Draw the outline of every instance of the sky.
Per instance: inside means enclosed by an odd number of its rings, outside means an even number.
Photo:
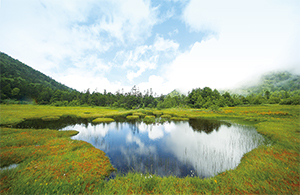
[[[59,82],[79,91],[89,90],[103,93],[104,90],[114,93],[118,90],[128,92],[135,84],[141,92],[151,88],[157,95],[167,94],[175,89],[184,93],[190,91],[194,88],[231,89],[250,82],[267,72],[287,70],[300,75],[300,0],[294,0],[192,0],[52,0],[0,0],[0,51],[5,53],[16,59],[49,76]]]

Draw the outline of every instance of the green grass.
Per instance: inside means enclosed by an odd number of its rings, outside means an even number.
[[[115,120],[111,118],[97,118],[93,120],[92,119],[92,123],[105,123],[114,122]]]
[[[137,115],[130,115],[126,117],[126,118],[130,120],[134,120],[139,119],[139,116]]]
[[[173,116],[166,114],[162,115],[161,114],[161,118],[171,118]]]
[[[299,168],[300,138],[299,114],[300,106],[268,105],[241,107],[223,108],[218,111],[191,109],[142,110],[138,111],[145,114],[166,115],[182,118],[197,118],[218,119],[253,125],[255,126],[258,132],[268,138],[269,142],[244,155],[237,168],[223,172],[214,177],[205,179],[189,177],[184,178],[166,177],[131,172],[124,176],[120,175],[108,181],[104,179],[113,169],[108,159],[102,151],[85,142],[70,139],[70,136],[75,135],[77,131],[66,131],[27,129],[20,129],[1,127],[0,132],[0,160],[1,167],[7,166],[16,163],[20,164],[17,168],[6,170],[1,170],[0,181],[0,194],[7,194],[117,194],[238,194],[299,194],[300,182],[299,176],[300,172]],[[61,107],[22,105],[1,105],[1,125],[8,125],[17,123],[30,118],[48,118],[52,120],[62,116],[73,116],[92,119],[101,117],[127,116],[137,112],[135,111],[117,110],[108,108],[74,107]],[[153,117],[146,117],[150,119],[156,119]]]
[[[171,117],[170,120],[177,121],[187,121],[190,119],[188,118],[175,117]]]
[[[156,122],[155,116],[153,115],[146,115],[143,120],[143,122],[147,124],[151,124]]]
[[[146,116],[146,114],[139,112],[137,112],[135,113],[132,114],[136,116],[142,117]]]

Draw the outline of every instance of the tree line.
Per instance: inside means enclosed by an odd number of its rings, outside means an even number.
[[[35,84],[31,83],[24,86],[27,90],[20,90],[18,83],[11,80],[11,82],[1,89],[1,103],[19,103],[23,104],[31,102],[42,105],[65,106],[96,106],[113,107],[129,109],[146,108],[155,108],[159,109],[179,107],[218,110],[221,107],[231,107],[243,105],[276,104],[280,104],[299,105],[300,101],[300,90],[289,92],[284,90],[272,92],[266,91],[263,93],[255,94],[253,93],[246,96],[234,94],[227,92],[221,94],[218,90],[207,87],[194,89],[186,95],[182,94],[172,95],[171,94],[167,95],[154,96],[152,89],[144,91],[144,94],[135,86],[133,86],[130,92],[118,91],[114,93],[104,91],[103,93],[97,92],[92,92],[88,89],[82,93],[75,90],[62,90],[58,89],[54,90],[49,87],[44,87],[39,84]]]

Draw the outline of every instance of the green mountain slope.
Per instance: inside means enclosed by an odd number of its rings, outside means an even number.
[[[62,84],[57,82],[51,78],[38,71],[15,59],[14,59],[6,54],[0,52],[0,66],[1,74],[0,72],[1,80],[1,100],[11,98],[17,99],[28,98],[36,98],[38,93],[40,93],[43,91],[49,91],[49,93],[56,90],[69,91],[74,90]]]
[[[175,89],[173,91],[168,94],[168,96],[172,97],[176,96],[180,96],[183,94],[179,92]]]
[[[231,93],[244,95],[255,94],[263,94],[267,91],[272,93],[273,92],[288,92],[297,93],[297,91],[300,91],[300,75],[293,74],[289,72],[285,71],[280,71],[282,72],[270,72],[260,77],[259,81],[254,84],[246,86],[243,86],[235,89],[225,90],[230,92]],[[221,90],[221,94],[225,92]]]
[[[285,91],[292,91],[299,90],[300,88],[300,77],[299,75],[295,75],[291,73],[287,72],[272,72],[262,76],[258,85],[244,89],[252,93],[258,93],[266,91],[270,91],[271,92],[284,90]]]

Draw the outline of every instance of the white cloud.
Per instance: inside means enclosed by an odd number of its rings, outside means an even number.
[[[180,45],[172,40],[168,39],[164,39],[163,37],[158,36],[157,35],[156,40],[154,44],[154,49],[157,51],[165,51],[172,50],[176,52],[177,48],[178,49],[179,46]]]
[[[162,37],[157,35],[152,45],[143,45],[135,48],[135,50],[126,52],[124,51],[119,52],[116,56],[115,61],[120,61],[122,65],[121,64],[121,68],[127,69],[127,78],[129,81],[133,81],[133,79],[141,76],[144,72],[148,70],[152,70],[156,69],[160,59],[169,58],[169,59],[175,56],[178,52],[179,44],[174,41],[169,39],[165,39]],[[135,71],[134,69],[139,69]]]
[[[164,77],[167,81],[167,85],[187,91],[197,87],[226,88],[233,87],[247,78],[263,72],[288,67],[300,63],[299,55],[291,59],[288,53],[291,49],[299,48],[295,42],[293,37],[298,37],[299,28],[298,26],[299,14],[295,14],[294,7],[279,5],[272,1],[265,2],[257,1],[208,1],[202,1],[192,0],[184,10],[183,19],[194,31],[210,31],[218,36],[208,38],[200,43],[196,41],[191,50],[177,56],[173,62],[165,67],[166,73]]]
[[[113,82],[109,81],[106,77],[99,75],[98,77],[91,73],[93,71],[78,72],[78,70],[76,69],[71,69],[70,71],[69,69],[69,74],[61,75],[55,75],[55,79],[60,81],[62,83],[74,89],[76,89],[80,91],[84,91],[88,89],[89,87],[90,91],[96,91],[102,93],[103,93],[104,89],[108,91],[113,93],[122,88],[122,84],[119,82]]]
[[[153,92],[154,93],[157,95],[164,94],[168,93],[169,88],[166,85],[165,87],[165,82],[164,78],[161,77],[156,75],[151,75],[148,79],[148,81],[147,82],[143,82],[137,85],[141,91],[149,90],[151,88]]]
[[[127,77],[129,81],[131,81],[135,78],[139,77],[144,72],[148,69],[150,69],[148,70],[155,69],[157,64],[146,61],[140,61],[136,63],[136,66],[140,68],[139,69],[137,72],[133,72],[132,70],[127,71]],[[150,61],[152,61],[151,58]]]
[[[157,22],[156,13],[155,9],[150,7],[150,1],[135,0],[131,0],[121,1],[115,0],[110,2],[110,6],[109,4],[110,9],[106,9],[108,13],[101,19],[100,25],[101,29],[107,31],[111,36],[116,38],[124,44],[126,38],[128,42],[132,44],[132,42],[144,40],[145,37],[149,37],[151,34],[151,29],[153,25]]]

